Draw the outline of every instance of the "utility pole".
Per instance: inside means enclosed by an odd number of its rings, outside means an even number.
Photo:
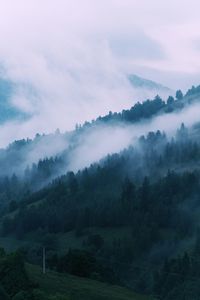
[[[46,250],[44,246],[43,248],[43,274],[47,273],[46,272]]]

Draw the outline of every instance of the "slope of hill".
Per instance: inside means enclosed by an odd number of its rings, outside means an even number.
[[[69,163],[76,154],[81,145],[87,149],[87,143],[95,143],[95,136],[99,135],[105,136],[106,126],[110,126],[109,130],[107,130],[107,134],[113,130],[111,126],[115,126],[117,131],[120,127],[128,125],[134,125],[140,122],[147,121],[145,122],[151,121],[159,115],[164,115],[180,111],[186,106],[192,105],[196,101],[198,101],[196,90],[194,90],[190,96],[186,95],[181,101],[173,98],[167,103],[157,96],[152,100],[147,100],[142,103],[137,103],[129,109],[118,113],[112,112],[105,116],[101,116],[94,121],[90,122],[85,122],[85,124],[76,126],[76,130],[62,134],[60,134],[57,130],[55,134],[43,135],[37,134],[33,140],[25,139],[13,142],[5,149],[0,149],[0,163],[1,165],[0,176],[10,176],[14,173],[17,175],[22,175],[27,167],[27,166],[31,167],[33,163],[38,164],[39,160],[43,160],[45,158],[56,157],[61,157],[64,152],[65,159],[67,155],[66,164],[64,168],[65,171],[70,169]],[[90,163],[97,161],[110,152],[105,149],[101,156],[93,159],[95,161],[90,160]],[[129,146],[126,143],[121,148]],[[62,174],[63,170],[57,173]],[[77,168],[81,168],[80,164]],[[91,136],[92,141],[89,140]],[[103,131],[104,126],[105,130]]]
[[[95,278],[102,281],[130,286],[137,292],[145,294],[158,294],[161,299],[170,299],[171,292],[175,295],[173,299],[181,299],[182,284],[188,285],[187,298],[192,288],[192,295],[200,296],[196,286],[191,286],[191,278],[195,277],[199,282],[200,278],[198,263],[200,256],[199,214],[200,166],[200,124],[187,128],[183,123],[171,137],[158,130],[140,137],[126,149],[118,153],[108,155],[98,162],[75,173],[65,171],[65,175],[55,178],[51,184],[46,184],[63,164],[71,161],[73,152],[87,138],[90,131],[96,136],[96,129],[103,124],[110,121],[102,118],[96,121],[77,128],[74,132],[62,135],[58,132],[48,137],[38,135],[34,141],[24,140],[13,143],[5,151],[4,156],[8,152],[14,162],[14,155],[33,149],[34,144],[41,141],[55,141],[54,136],[58,139],[68,138],[68,148],[63,150],[58,157],[41,160],[26,171],[21,177],[16,175],[0,178],[1,222],[1,242],[11,251],[14,246],[22,249],[27,261],[36,264],[41,264],[41,246],[45,245],[47,252],[47,265],[53,270],[89,278]],[[152,101],[137,105],[133,109],[117,114],[121,123],[136,123],[146,116],[148,120],[160,112],[160,118],[171,113],[170,107],[176,111],[181,111],[182,107],[191,105],[199,100],[199,88],[193,88],[182,99],[171,99],[166,103],[158,97]],[[90,143],[85,152],[81,151],[80,157],[91,153],[94,143]],[[101,135],[100,146],[105,142],[105,135]],[[116,116],[111,113],[107,116],[113,121]],[[45,184],[43,188],[38,188],[41,183]],[[33,188],[33,183],[37,184],[37,189]],[[99,298],[94,295],[92,299]]]
[[[41,259],[41,246],[44,242],[50,249],[48,252],[49,266],[55,269],[77,275],[77,270],[71,269],[70,264],[78,259],[80,265],[91,258],[93,262],[84,275],[89,278],[94,272],[98,273],[98,277],[109,281],[116,276],[120,278],[120,282],[142,292],[153,292],[153,273],[160,270],[165,259],[170,259],[177,254],[181,255],[186,250],[194,252],[198,238],[199,217],[200,209],[198,202],[198,195],[200,188],[200,180],[199,163],[200,159],[199,128],[189,129],[182,125],[178,131],[175,139],[169,141],[163,132],[149,133],[147,137],[141,137],[138,147],[132,147],[120,153],[109,156],[101,162],[75,174],[71,172],[57,179],[50,185],[35,193],[24,196],[12,207],[12,214],[5,214],[2,224],[2,233],[8,237],[0,240],[9,246],[10,238],[14,235],[19,241],[19,245],[23,246],[27,259],[37,264]],[[17,240],[13,240],[13,244],[17,245]],[[176,272],[182,272],[182,267]],[[109,269],[104,269],[106,265]]]
[[[82,278],[65,274],[61,274],[51,271],[47,271],[46,275],[42,275],[42,271],[39,267],[31,265],[27,265],[27,269],[30,277],[34,282],[38,283],[41,290],[50,295],[55,295],[60,296],[62,300],[125,300],[150,300],[151,298],[147,296],[142,296],[133,292],[130,290],[122,287],[109,284],[102,283],[94,280]]]

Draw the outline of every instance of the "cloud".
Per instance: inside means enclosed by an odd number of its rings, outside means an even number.
[[[76,123],[80,123],[106,113],[110,110],[117,111],[131,106],[137,99],[138,95],[130,86],[126,77],[127,73],[134,73],[138,70],[138,74],[179,89],[177,78],[184,78],[183,83],[180,87],[186,87],[189,77],[193,78],[197,83],[200,58],[200,54],[191,44],[191,40],[197,39],[200,35],[198,31],[200,24],[198,12],[200,5],[197,0],[185,1],[171,0],[164,3],[158,0],[146,1],[127,0],[123,1],[115,0],[85,0],[81,1],[75,0],[15,0],[0,0],[0,36],[1,40],[0,55],[0,62],[5,71],[4,76],[18,85],[19,89],[11,100],[11,104],[32,117],[24,122],[9,122],[0,128],[1,139],[3,144],[10,140],[24,136],[32,136],[37,132],[52,132],[58,127],[64,130],[73,128]]]
[[[110,45],[112,50],[114,54],[120,57],[132,58],[137,59],[145,59],[156,60],[163,59],[165,58],[165,54],[164,50],[159,43],[148,36],[143,32],[138,30],[137,32],[133,33],[128,35],[125,33],[121,36],[112,36],[110,40]]]
[[[76,147],[72,152],[69,160],[70,162],[68,169],[75,171],[87,167],[92,163],[97,162],[108,154],[118,153],[119,152],[131,145],[135,146],[142,135],[147,135],[151,131],[155,132],[159,130],[166,133],[169,138],[173,137],[176,133],[177,130],[183,122],[187,127],[191,128],[195,124],[199,122],[200,108],[200,104],[197,103],[193,105],[185,108],[178,112],[167,114],[162,114],[156,117],[151,120],[143,121],[133,125],[118,124],[112,125],[102,125],[90,128],[82,135]]]

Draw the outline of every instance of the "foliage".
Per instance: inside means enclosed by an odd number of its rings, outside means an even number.
[[[27,260],[38,264],[41,260],[41,246],[45,246],[47,251],[47,263],[49,267],[62,273],[68,273],[78,276],[92,278],[109,282],[119,282],[132,287],[141,293],[154,293],[162,299],[180,299],[184,297],[194,299],[199,297],[199,291],[196,285],[199,281],[198,265],[199,251],[199,214],[200,172],[198,168],[200,157],[200,127],[188,128],[182,123],[173,139],[160,131],[150,132],[145,136],[141,136],[135,144],[117,154],[109,155],[97,163],[76,173],[70,171],[62,176],[64,161],[66,168],[71,152],[81,135],[87,133],[87,129],[98,125],[116,122],[130,124],[162,114],[181,109],[199,93],[199,87],[192,87],[184,97],[180,89],[176,94],[176,100],[171,95],[165,103],[158,95],[152,100],[147,100],[142,103],[136,103],[131,109],[116,113],[111,112],[106,116],[100,117],[95,121],[79,126],[71,133],[63,134],[62,138],[69,138],[70,148],[55,157],[49,157],[40,160],[22,171],[18,172],[23,162],[23,157],[41,142],[60,137],[61,133],[57,132],[53,135],[42,136],[38,135],[32,140],[16,141],[0,152],[0,163],[2,163],[2,172],[12,165],[11,171],[7,174],[0,173],[0,208],[2,236],[22,240],[35,241],[23,252]],[[8,295],[18,299],[34,299],[38,297],[46,299],[39,291],[33,290],[25,269],[22,256],[18,253],[7,255],[0,248],[0,276],[2,287]],[[82,240],[81,249],[61,249],[60,238],[69,232],[75,232],[74,238]],[[107,239],[97,231],[105,228],[128,228],[130,234]],[[191,278],[195,278],[196,284],[191,283]],[[189,250],[187,254],[183,254],[188,246]],[[91,227],[93,232],[88,232]],[[59,299],[59,295],[53,295]]]
[[[29,289],[31,285],[28,277],[25,270],[24,263],[21,253],[20,254],[19,252],[4,256],[0,259],[0,277],[1,283],[4,289],[10,296],[14,296],[17,292],[21,290],[25,290]]]
[[[4,288],[0,285],[0,299],[3,300],[9,300],[10,299],[9,295],[5,292]]]

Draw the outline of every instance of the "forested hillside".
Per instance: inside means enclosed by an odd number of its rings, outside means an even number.
[[[103,128],[107,129],[107,125],[110,131],[116,127],[121,127],[140,124],[144,121],[148,122],[152,120],[157,116],[165,116],[182,111],[185,108],[192,107],[192,104],[199,103],[200,87],[192,87],[184,96],[179,89],[176,93],[176,98],[169,96],[167,103],[158,96],[157,96],[152,100],[147,100],[142,103],[137,103],[128,110],[124,110],[120,113],[112,112],[105,116],[101,116],[96,119],[81,125],[77,124],[75,130],[73,131],[62,133],[61,134],[58,128],[55,133],[44,135],[46,134],[37,133],[34,139],[29,138],[15,141],[7,146],[5,149],[0,149],[0,158],[1,168],[0,173],[1,177],[6,176],[10,177],[14,174],[21,177],[25,176],[25,178],[31,169],[37,172],[37,169],[43,169],[43,161],[46,160],[46,166],[48,163],[50,169],[54,168],[51,173],[55,176],[63,174],[70,170],[70,162],[75,155],[77,150],[81,144],[87,143],[88,136],[97,134]],[[160,128],[156,128],[158,131]],[[105,156],[109,153],[105,153]],[[49,176],[51,180],[50,173]]]
[[[58,131],[51,135],[37,135],[34,140],[17,141],[1,150],[2,174],[0,181],[1,245],[9,250],[19,249],[25,261],[34,264],[41,264],[41,248],[46,247],[47,264],[48,268],[59,273],[65,273],[129,287],[138,293],[161,299],[199,299],[200,295],[199,285],[200,279],[199,265],[200,257],[200,224],[199,220],[200,210],[199,198],[200,190],[200,124],[196,123],[189,127],[181,122],[173,135],[158,129],[133,139],[129,146],[117,153],[109,153],[101,159],[76,172],[70,169],[70,164],[73,154],[90,130],[109,123],[137,124],[146,119],[146,126],[155,117],[169,115],[191,106],[199,101],[199,87],[193,88],[183,96],[181,91],[177,91],[176,98],[170,97],[166,103],[157,96],[153,101],[147,100],[143,104],[139,103],[129,110],[118,113],[111,113],[92,122],[77,127],[75,131],[63,134]],[[48,146],[49,155],[40,159],[33,155],[41,143]],[[51,147],[56,140],[58,146],[52,154]],[[27,164],[31,155],[36,160],[32,164]],[[13,248],[7,246],[10,240]],[[12,168],[6,170],[11,163]]]

